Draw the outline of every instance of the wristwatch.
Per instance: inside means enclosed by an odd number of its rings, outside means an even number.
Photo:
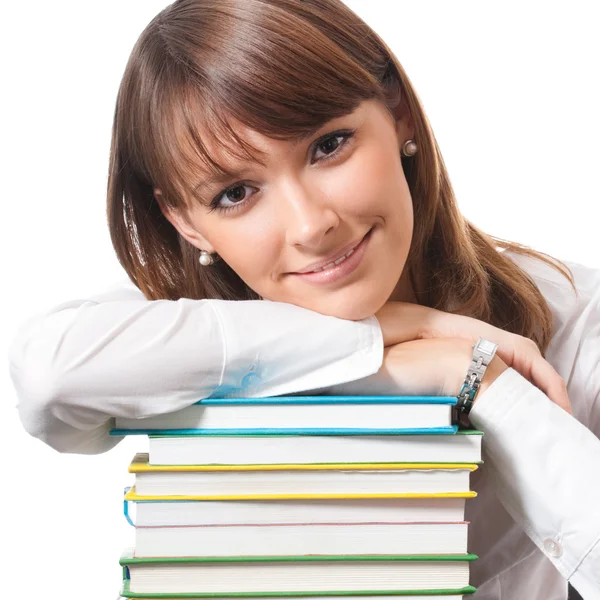
[[[462,386],[457,398],[456,408],[460,415],[467,416],[471,410],[485,372],[496,353],[498,345],[493,342],[483,338],[479,338],[473,347],[473,352],[470,365]]]

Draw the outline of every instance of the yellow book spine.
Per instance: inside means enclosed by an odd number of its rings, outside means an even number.
[[[316,464],[312,463],[302,464],[257,464],[235,465],[150,465],[147,461],[147,455],[136,455],[129,467],[129,473],[144,472],[181,472],[204,471],[291,471],[352,470],[430,470],[434,469],[443,470],[466,470],[473,471],[478,468],[478,464],[466,463],[346,463]]]
[[[465,492],[439,493],[407,493],[359,494],[256,494],[234,495],[186,496],[164,495],[154,495],[142,496],[137,494],[134,486],[123,498],[128,501],[221,501],[244,500],[298,500],[325,499],[379,499],[402,498],[472,498],[476,496],[476,492],[471,491]]]

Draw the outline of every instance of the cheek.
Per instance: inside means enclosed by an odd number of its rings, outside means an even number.
[[[222,258],[242,279],[248,286],[261,294],[261,284],[277,262],[281,253],[281,237],[268,219],[260,218],[259,211],[254,215],[251,210],[245,217],[236,221],[232,220],[224,226],[220,227],[217,225],[212,228],[214,239],[219,241],[215,245],[216,251]]]
[[[407,209],[412,210],[412,202],[400,159],[399,152],[393,143],[382,143],[367,146],[354,153],[352,157],[343,168],[336,172],[330,188],[331,197],[343,197],[343,206],[353,214],[369,217],[378,216],[386,221],[398,217],[406,218]]]

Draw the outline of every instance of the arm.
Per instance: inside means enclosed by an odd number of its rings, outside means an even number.
[[[485,433],[486,468],[492,475],[489,479],[506,509],[563,576],[571,582],[585,600],[600,599],[600,438],[600,357],[600,291],[598,289],[576,323],[569,321],[564,331],[584,331],[576,347],[576,361],[569,378],[569,389],[575,413],[583,423],[568,414],[549,401],[545,394],[511,369],[498,378],[476,402],[471,413],[471,422]],[[560,339],[561,350],[566,348],[570,339]]]
[[[279,395],[331,385],[369,375],[378,370],[382,362],[383,343],[381,330],[375,317],[356,322],[330,317],[289,304],[263,301],[242,302],[214,300],[149,301],[128,281],[98,296],[64,303],[23,323],[13,339],[9,350],[10,372],[17,393],[19,414],[26,431],[62,452],[96,453],[111,449],[120,439],[108,437],[114,416],[140,418],[181,409],[202,398],[242,392],[248,396]]]

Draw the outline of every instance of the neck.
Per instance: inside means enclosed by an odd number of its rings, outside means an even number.
[[[408,268],[405,268],[393,291],[388,300],[389,301],[404,302],[418,304],[414,289],[409,274]]]

